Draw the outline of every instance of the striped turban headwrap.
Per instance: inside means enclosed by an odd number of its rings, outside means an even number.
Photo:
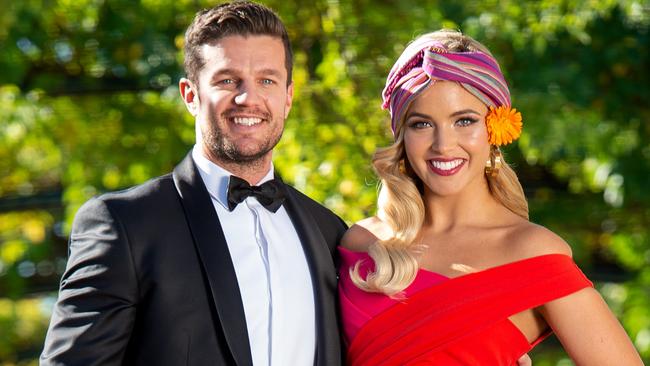
[[[511,105],[510,93],[507,84],[496,60],[490,55],[481,51],[461,52],[449,52],[440,41],[425,37],[417,39],[407,47],[390,71],[383,93],[383,103],[382,108],[389,110],[391,117],[391,127],[394,135],[398,123],[402,119],[411,102],[435,80],[444,80],[457,82],[465,89],[489,107],[507,107],[509,112]],[[519,132],[521,128],[521,115],[515,110],[519,118]]]

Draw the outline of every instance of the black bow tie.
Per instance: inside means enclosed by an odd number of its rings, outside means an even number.
[[[238,177],[230,175],[227,197],[229,210],[232,211],[240,203],[250,196],[254,196],[265,208],[272,212],[276,212],[282,204],[285,198],[282,188],[282,184],[279,180],[273,179],[266,182],[258,186],[252,186],[246,181]]]

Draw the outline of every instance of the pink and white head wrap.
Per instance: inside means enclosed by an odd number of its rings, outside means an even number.
[[[456,81],[470,93],[478,98],[489,107],[511,106],[510,93],[507,84],[496,60],[490,55],[481,51],[461,52],[449,52],[441,42],[426,35],[417,39],[407,47],[391,69],[382,94],[383,98],[382,108],[389,110],[391,117],[391,127],[394,135],[398,123],[403,117],[411,102],[435,80]]]

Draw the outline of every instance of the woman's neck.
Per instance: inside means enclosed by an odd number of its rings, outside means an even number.
[[[497,212],[501,205],[492,195],[486,181],[485,184],[478,184],[472,187],[468,187],[458,194],[446,196],[437,195],[429,190],[425,190],[423,197],[425,209],[425,217],[423,225],[428,230],[435,232],[450,232],[456,228],[469,225],[471,226],[480,224],[494,219],[492,216]]]

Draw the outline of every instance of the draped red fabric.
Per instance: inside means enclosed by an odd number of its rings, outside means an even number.
[[[351,341],[348,351],[348,364],[356,366],[436,364],[445,365],[513,365],[520,356],[527,352],[542,339],[530,344],[517,327],[508,320],[509,316],[565,296],[592,285],[569,256],[557,254],[550,254],[531,258],[446,280],[412,294],[403,301],[398,302],[366,321]],[[354,305],[342,300],[343,327],[346,328],[346,307]],[[347,276],[341,276],[342,287],[354,286]]]

